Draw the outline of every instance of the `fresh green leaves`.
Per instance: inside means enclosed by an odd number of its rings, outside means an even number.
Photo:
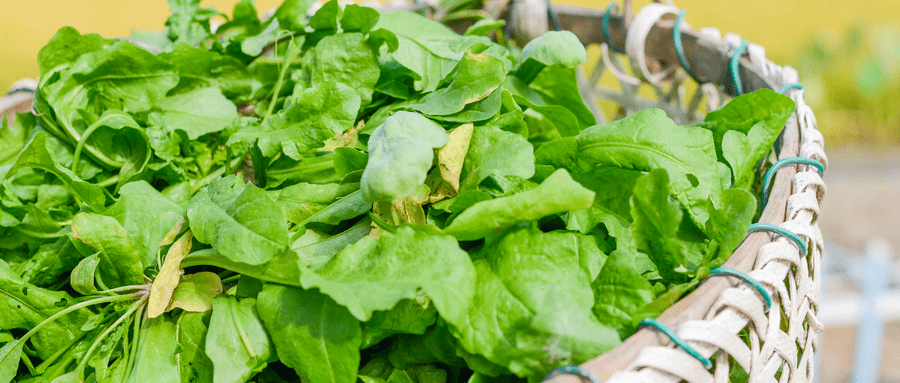
[[[199,191],[191,201],[186,212],[188,220],[196,238],[202,242],[211,244],[216,252],[233,261],[254,265],[265,263],[286,250],[288,243],[287,225],[281,208],[262,190],[252,185],[245,185],[238,177],[226,177],[212,182],[207,189]]]
[[[449,136],[439,125],[419,114],[408,112],[397,112],[373,132],[369,140],[369,159],[362,176],[361,185],[364,198],[368,201],[386,201],[399,199],[411,195],[419,185],[423,183],[434,158],[433,148],[439,148],[448,142]]]
[[[576,36],[568,32],[549,32],[518,49],[498,31],[504,21],[480,20],[463,36],[414,12],[385,12],[332,0],[311,13],[309,0],[286,0],[270,17],[261,19],[251,0],[239,0],[224,23],[213,30],[211,20],[221,14],[195,0],[168,0],[172,13],[163,32],[138,32],[133,40],[113,40],[63,27],[39,53],[40,81],[33,114],[18,114],[15,124],[0,123],[0,312],[0,381],[81,381],[284,382],[298,379],[314,383],[406,383],[538,379],[557,366],[583,363],[629,337],[640,318],[657,315],[697,285],[708,269],[722,264],[737,247],[756,213],[756,164],[764,158],[794,106],[787,98],[765,90],[738,97],[697,126],[676,126],[661,110],[650,110],[601,126],[580,95],[576,72],[587,56]]]
[[[279,357],[284,364],[295,369],[301,378],[311,383],[354,382],[360,361],[359,347],[362,339],[359,322],[343,307],[334,302],[331,298],[315,290],[302,290],[297,288],[274,285],[266,285],[260,293],[258,299],[258,306],[260,314],[272,339]]]

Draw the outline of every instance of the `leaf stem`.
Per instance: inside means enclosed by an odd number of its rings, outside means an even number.
[[[87,364],[96,348],[101,342],[104,339],[127,318],[129,317],[147,301],[149,295],[144,295],[136,302],[121,316],[102,333],[99,335],[84,354],[75,371],[75,376],[79,378],[82,376]]]
[[[293,38],[291,38],[286,52],[284,58],[278,80],[277,81],[273,90],[273,96],[262,121],[263,125],[268,120],[273,111],[286,75],[286,73],[290,66],[290,64],[300,53],[295,43]]]
[[[24,342],[32,336],[44,326],[67,314],[82,308],[98,304],[121,301],[143,297],[146,294],[140,293],[135,293],[133,294],[105,297],[98,298],[82,302],[79,303],[62,310],[52,315],[28,331],[19,341]]]

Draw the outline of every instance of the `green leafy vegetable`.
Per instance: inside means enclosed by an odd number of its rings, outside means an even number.
[[[39,53],[40,79],[33,112],[0,123],[0,382],[117,381],[375,383],[444,383],[539,380],[555,367],[584,363],[632,334],[641,318],[659,315],[730,257],[757,213],[758,169],[794,108],[789,98],[764,90],[737,97],[695,126],[678,126],[660,110],[647,110],[601,126],[579,92],[577,70],[586,60],[586,50],[571,32],[550,32],[529,42],[510,40],[503,32],[504,21],[479,20],[462,35],[415,12],[386,12],[331,0],[312,12],[311,0],[286,0],[269,16],[256,11],[253,0],[239,0],[227,16],[194,0],[168,0],[172,14],[161,31],[135,32],[132,39],[109,39],[63,27]],[[448,1],[436,15],[448,20],[471,17],[468,2]]]

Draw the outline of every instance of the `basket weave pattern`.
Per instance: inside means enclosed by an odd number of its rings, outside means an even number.
[[[763,298],[750,286],[737,279],[729,279],[729,287],[721,291],[704,317],[682,321],[673,327],[679,336],[706,358],[715,357],[715,366],[710,372],[697,360],[658,334],[658,346],[643,347],[625,370],[612,373],[600,357],[581,366],[608,382],[728,382],[732,364],[736,363],[750,375],[750,382],[808,382],[813,380],[813,363],[821,324],[816,317],[819,297],[820,266],[824,245],[816,220],[826,187],[822,178],[813,166],[799,165],[778,171],[776,178],[791,180],[784,217],[774,223],[799,235],[807,244],[809,251],[805,256],[789,238],[765,233],[752,235],[766,236],[766,243],[751,255],[755,259],[746,274],[762,283],[772,298],[772,308],[766,314]],[[661,108],[678,123],[693,123],[703,119],[698,107],[704,102],[707,110],[717,109],[731,98],[725,90],[733,84],[708,82],[696,84],[696,93],[686,98],[685,84],[693,80],[680,67],[655,62],[644,56],[646,40],[651,28],[666,15],[678,13],[678,9],[671,5],[651,4],[634,17],[627,28],[624,55],[613,52],[605,41],[602,45],[602,58],[588,78],[582,76],[584,91],[594,106],[599,99],[612,101],[619,105],[615,119],[646,108]],[[814,115],[804,101],[802,88],[785,92],[796,104],[796,110],[785,127],[780,158],[800,156],[816,160],[827,166],[823,137],[817,129]],[[750,43],[747,52],[750,66],[774,89],[797,81],[797,72],[792,68],[779,66],[766,59],[764,48]],[[700,32],[707,42],[713,39],[729,57],[740,46],[741,38],[730,33],[722,39],[718,30],[704,27]],[[619,89],[611,89],[598,83],[604,71],[610,71],[618,81]],[[656,98],[650,99],[638,95],[638,89],[643,83],[653,86]],[[570,375],[553,378],[552,382],[577,381]],[[601,112],[597,122],[606,121]],[[794,140],[794,149],[786,148]],[[637,77],[627,74],[629,68]],[[756,90],[745,86],[745,92]]]

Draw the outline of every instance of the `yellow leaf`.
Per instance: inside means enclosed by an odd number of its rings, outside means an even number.
[[[438,150],[438,163],[442,178],[446,182],[451,186],[454,193],[459,191],[460,183],[460,178],[464,160],[467,154],[473,133],[474,125],[470,123],[459,126],[448,133],[449,137],[449,142]]]
[[[191,249],[192,232],[188,231],[171,246],[168,251],[164,262],[160,270],[152,284],[148,304],[148,318],[154,318],[166,312],[172,297],[173,292],[178,285],[181,277],[184,272],[180,267],[181,262]]]
[[[209,272],[201,272],[196,274],[184,275],[182,279],[172,294],[171,301],[166,311],[170,311],[175,308],[180,308],[186,311],[195,312],[204,312],[212,309],[212,299],[223,292],[223,288],[221,280],[215,273]]]

